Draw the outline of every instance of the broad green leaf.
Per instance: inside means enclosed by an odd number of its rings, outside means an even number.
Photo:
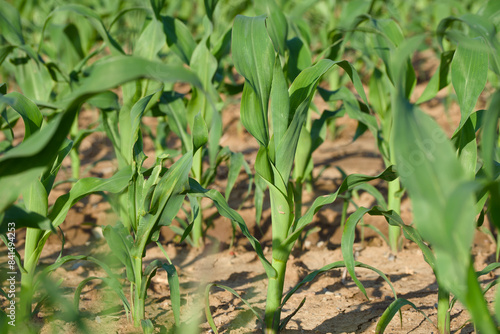
[[[339,261],[332,263],[325,266],[308,274],[303,280],[296,285],[286,294],[281,303],[281,307],[283,307],[289,299],[299,288],[308,283],[314,280],[318,275],[323,273],[332,269],[342,268],[345,267],[344,261]],[[379,270],[369,265],[356,261],[353,266],[371,270],[378,274],[383,279],[388,283],[393,293],[395,298],[397,298],[396,292],[392,284],[385,274]]]
[[[294,81],[301,71],[311,66],[312,64],[312,55],[310,49],[299,37],[295,37],[287,41],[287,46],[289,50],[289,56],[286,68],[288,80],[292,82]]]
[[[354,269],[354,264],[353,247],[355,236],[356,226],[361,219],[370,209],[359,207],[355,212],[351,214],[348,220],[346,221],[342,235],[341,248],[346,267],[352,279],[367,299],[369,299],[367,295],[366,291],[363,285],[356,276]]]
[[[21,89],[24,96],[32,100],[39,101],[49,101],[51,91],[54,85],[48,67],[37,60],[28,59],[26,63],[15,65],[15,74],[17,83]]]
[[[78,180],[73,186],[69,193],[61,196],[57,199],[49,216],[55,227],[59,226],[64,220],[70,208],[80,199],[92,193],[104,191],[115,193],[122,191],[129,183],[132,176],[132,170],[129,166],[120,170],[110,178],[106,179],[95,178],[91,177]]]
[[[370,78],[369,85],[369,99],[374,110],[382,119],[387,115],[385,115],[388,110],[390,102],[390,98],[389,96],[390,92],[388,89],[388,84],[390,84],[385,75],[377,68],[375,68]]]
[[[352,66],[346,61],[335,62],[328,59],[323,59],[314,65],[302,71],[292,84],[289,90],[290,100],[290,105],[289,120],[291,123],[283,137],[280,141],[276,153],[276,166],[281,176],[284,180],[288,180],[292,167],[301,130],[306,118],[308,109],[314,93],[321,77],[331,68],[335,65],[337,65],[344,69],[351,79],[356,89],[365,102],[366,96],[358,75]]]
[[[500,93],[498,90],[493,96],[489,107],[484,117],[482,127],[483,131],[481,143],[481,156],[483,160],[483,167],[487,180],[491,182],[497,180],[498,152],[497,144],[498,138],[498,132],[497,128],[500,115]],[[492,221],[495,226],[500,227],[500,182],[497,181],[492,183],[489,190],[490,194],[490,203],[489,207],[491,215],[490,216]]]
[[[78,103],[74,103],[70,107],[68,111],[58,116],[41,130],[35,133],[18,146],[10,150],[0,158],[0,188],[3,189],[3,196],[0,196],[0,212],[3,212],[9,204],[13,203],[18,197],[22,189],[28,186],[38,178],[53,162],[66,136],[70,129],[76,114]]]
[[[108,31],[105,27],[100,17],[91,9],[82,5],[76,4],[69,4],[60,6],[53,10],[46,18],[42,29],[40,42],[38,48],[39,53],[43,44],[44,40],[44,34],[50,21],[56,13],[61,12],[71,12],[78,15],[82,16],[89,20],[89,21],[109,47],[113,55],[125,54],[121,47],[114,38],[110,35]]]
[[[209,19],[212,21],[213,21],[213,14],[215,10],[215,8],[218,2],[218,0],[204,0],[205,10]]]
[[[151,237],[151,234],[155,228],[163,212],[170,204],[171,199],[175,197],[174,203],[176,203],[175,208],[175,214],[178,210],[180,205],[178,199],[174,196],[179,194],[188,187],[188,175],[192,164],[193,156],[191,151],[182,156],[178,161],[174,163],[158,182],[152,195],[151,204],[149,210],[145,215],[140,217],[139,224],[137,228],[135,245],[134,250],[135,257],[143,256],[147,244]],[[174,212],[169,212],[165,215],[172,217]]]
[[[149,212],[154,215],[159,214],[172,194],[177,194],[184,189],[187,183],[187,176],[191,167],[192,161],[192,153],[190,152],[183,155],[177,162],[172,165],[159,181],[154,191]]]
[[[402,298],[398,298],[389,305],[389,306],[384,312],[377,323],[375,331],[376,334],[384,333],[385,329],[389,324],[394,316],[403,306],[408,305],[423,315],[427,321],[429,321],[434,327],[434,324],[423,311],[419,310],[416,305],[406,299]]]
[[[183,100],[181,96],[172,91],[173,92],[164,92],[161,97],[159,107],[160,111],[164,113],[169,116],[167,120],[169,126],[172,130],[181,140],[183,147],[184,152],[192,150],[192,140],[190,136],[187,132],[188,127],[187,112]]]
[[[178,274],[173,264],[163,264],[163,268],[165,269],[167,273],[170,291],[170,300],[172,308],[174,315],[175,323],[180,326],[180,313],[181,303],[180,288]]]
[[[245,82],[241,99],[240,110],[241,123],[248,131],[253,136],[254,136],[262,147],[267,147],[269,139],[269,133],[267,115],[262,108],[257,95],[248,83],[249,82]]]
[[[24,227],[39,229],[47,231],[51,231],[56,232],[50,220],[46,216],[39,214],[35,212],[28,212],[24,209],[15,205],[11,205],[4,213],[3,218],[0,222],[0,234],[5,234],[11,226],[7,225],[10,223],[15,223],[15,228],[18,229]]]
[[[21,19],[19,13],[15,7],[14,7],[8,2],[1,0],[0,2],[0,6],[2,9],[0,13],[0,28],[1,34],[10,44],[15,45],[21,45],[25,44],[22,29],[21,23]]]
[[[231,155],[229,162],[229,169],[227,177],[227,182],[225,192],[225,197],[226,201],[228,201],[232,190],[236,182],[239,175],[244,162],[244,157],[242,153],[235,153]]]
[[[303,229],[310,223],[312,222],[313,217],[322,207],[335,201],[338,195],[355,187],[362,183],[368,182],[377,179],[381,179],[387,181],[391,181],[397,178],[396,172],[392,165],[377,176],[369,176],[358,174],[352,174],[346,177],[339,188],[335,193],[316,198],[313,203],[302,217],[297,222],[293,230],[289,233],[288,237],[283,244],[293,244],[301,234]]]
[[[451,80],[457,96],[461,112],[461,117],[460,128],[464,125],[468,118],[474,110],[477,101],[486,84],[488,68],[488,53],[484,50],[483,43],[479,40],[465,40],[459,44],[453,58],[451,65]]]
[[[140,135],[140,126],[142,117],[148,105],[157,92],[154,93],[142,98],[129,110],[123,107],[119,114],[120,136],[121,141],[120,148],[122,154],[128,164],[132,163],[134,152],[134,146],[138,140],[141,140]]]
[[[278,146],[287,130],[291,120],[289,113],[290,113],[290,104],[288,92],[288,86],[281,67],[281,62],[278,55],[275,60],[272,84],[270,95],[271,99],[270,103],[271,113],[271,117],[275,148],[277,152]]]
[[[259,0],[255,2],[259,9],[264,12],[267,16],[266,25],[268,32],[269,36],[273,43],[276,52],[280,54],[281,56],[285,56],[286,45],[288,32],[288,26],[286,18],[281,9],[276,3],[275,0]]]
[[[306,171],[309,163],[312,158],[312,141],[310,133],[305,126],[302,129],[299,139],[298,146],[296,152],[295,159],[295,163],[293,171],[295,179],[302,181],[306,175]]]
[[[208,142],[208,129],[204,119],[203,118],[200,112],[195,116],[194,121],[194,123],[192,132],[193,144],[193,151],[195,152],[202,147]]]
[[[103,228],[103,234],[105,238],[108,245],[112,252],[118,259],[126,268],[126,272],[127,278],[131,283],[135,282],[135,268],[132,261],[134,259],[132,250],[133,248],[133,240],[127,229],[119,221],[116,225],[112,226],[108,225]]]
[[[267,31],[265,23],[265,17],[261,16],[252,18],[238,15],[234,22],[232,35],[232,50],[234,63],[238,72],[245,77],[246,81],[250,86],[247,91],[251,89],[256,96],[252,98],[252,102],[255,98],[260,105],[260,110],[261,115],[251,115],[255,118],[261,118],[267,131],[267,120],[269,98],[275,61],[275,55],[273,45]],[[258,139],[264,146],[267,146],[268,140],[268,132],[265,136],[261,135]],[[252,133],[262,130],[247,127],[244,122],[244,126]]]
[[[461,163],[464,170],[471,180],[474,179],[476,173],[477,153],[477,145],[476,141],[475,128],[471,119],[473,117],[475,121],[478,114],[473,113],[467,120],[464,124],[454,135],[451,139],[454,143],[457,150],[458,158]]]
[[[190,65],[191,57],[196,47],[196,43],[193,38],[189,30],[180,20],[167,16],[163,17],[163,30],[166,36],[166,40],[169,47],[185,64]]]
[[[439,24],[436,32],[439,44],[443,49],[443,40],[445,36],[452,40],[457,44],[467,42],[468,39],[462,34],[455,34],[453,29],[447,32],[449,28],[453,27],[456,22],[461,23],[468,26],[470,29],[483,38],[483,42],[486,42],[489,49],[490,68],[498,75],[500,75],[500,56],[498,50],[500,50],[500,44],[496,36],[497,34],[497,29],[491,20],[486,19],[482,16],[473,14],[465,14],[458,18],[450,16],[442,20]]]
[[[496,180],[495,165],[498,160],[497,152],[498,126],[498,121],[500,117],[500,91],[497,90],[492,97],[488,110],[487,110],[483,119],[482,126],[483,131],[481,143],[481,157],[483,161],[484,170],[487,177],[490,181]]]
[[[148,78],[164,82],[177,82],[179,81],[189,83],[201,89],[202,85],[195,73],[188,69],[174,65],[165,64],[136,57],[130,56],[116,56],[94,63],[86,72],[87,76],[81,80],[81,85],[62,102],[63,103],[77,96],[99,92],[113,88],[127,82],[143,78]]]
[[[119,99],[117,94],[111,91],[105,91],[103,92],[98,94],[87,100],[87,104],[88,103],[93,106],[104,111],[119,110],[120,106],[118,101]]]
[[[163,31],[163,27],[162,22],[157,20],[158,19],[153,19],[144,30],[139,37],[134,47],[133,55],[140,57],[150,60],[154,60],[159,52],[165,44],[166,40],[165,35]]]
[[[437,124],[427,115],[417,109],[406,101],[400,91],[395,99],[395,107],[396,111],[393,138],[393,142],[398,170],[402,183],[407,189],[413,205],[415,224],[423,239],[430,243],[436,255],[436,270],[438,282],[447,290],[456,296],[473,312],[469,307],[473,307],[468,300],[469,296],[468,287],[470,281],[468,277],[468,270],[471,265],[470,250],[473,239],[475,227],[475,210],[474,193],[478,185],[468,182],[468,178],[456,156],[455,152],[450,142]],[[472,314],[476,319],[478,314]]]
[[[218,65],[215,57],[211,54],[206,45],[203,39],[194,50],[191,59],[190,67],[198,76],[201,81],[203,89],[207,94],[203,94],[203,92],[195,88],[188,105],[189,125],[193,127],[193,122],[194,116],[200,112],[207,125],[211,124],[214,111],[214,104],[218,96],[212,83],[213,78],[217,70]]]
[[[70,139],[66,139],[61,146],[56,157],[51,169],[49,169],[42,175],[41,180],[46,190],[47,194],[50,194],[51,190],[52,190],[55,179],[64,160],[68,155],[73,147],[73,143]]]
[[[430,80],[427,84],[422,94],[417,101],[416,104],[420,104],[429,100],[435,97],[440,90],[445,87],[449,84],[449,73],[451,62],[453,58],[455,51],[446,51],[441,54],[440,59],[440,64],[438,68]]]
[[[41,126],[43,121],[43,117],[41,113],[35,103],[30,100],[17,92],[13,92],[5,95],[0,95],[0,102],[5,103],[9,105],[20,114],[23,119],[25,126],[25,139],[29,138],[31,134],[39,130]]]
[[[4,61],[7,57],[7,56],[16,48],[10,45],[6,45],[4,46],[0,46],[0,66],[2,65]]]
[[[23,189],[22,194],[25,207],[28,211],[37,213],[41,215],[47,215],[48,211],[48,195],[46,189],[40,180],[36,180],[28,187]]]

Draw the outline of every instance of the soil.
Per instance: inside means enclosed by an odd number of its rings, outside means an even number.
[[[203,334],[211,332],[203,313],[205,284],[215,283],[231,287],[262,313],[264,308],[267,283],[263,267],[246,239],[238,231],[234,245],[230,247],[232,232],[231,221],[218,216],[214,207],[204,211],[205,217],[213,217],[213,225],[208,231],[207,243],[203,249],[194,249],[185,244],[178,244],[172,231],[165,227],[160,240],[178,271],[181,288],[183,320],[201,328]],[[373,271],[357,269],[356,274],[365,287],[368,298],[363,295],[343,269],[335,269],[324,273],[298,290],[283,308],[282,319],[296,309],[305,297],[305,304],[289,322],[284,333],[374,333],[381,315],[394,299],[390,286]],[[433,273],[416,245],[404,240],[400,253],[392,254],[381,238],[372,229],[359,227],[354,249],[357,260],[377,268],[387,275],[399,297],[406,298],[416,305],[419,311],[407,306],[403,307],[400,320],[397,314],[387,328],[385,333],[437,333],[437,329],[430,322],[437,323],[437,285]],[[335,192],[343,177],[335,167],[341,167],[347,174],[358,173],[376,175],[385,168],[372,136],[368,132],[352,143],[356,122],[345,117],[337,120],[338,132],[336,138],[326,140],[314,154],[316,181],[311,190],[304,193],[304,207],[310,205],[315,197]],[[303,245],[304,249],[296,249],[289,261],[285,285],[286,292],[302,280],[307,274],[328,264],[342,259],[340,248],[341,233],[340,222],[342,203],[338,201],[318,212],[309,228],[320,227],[319,232],[310,233]],[[113,224],[117,218],[101,196],[93,195],[80,201],[71,209],[62,228],[65,238],[63,255],[88,255],[111,258],[108,247],[100,232],[100,226]],[[82,290],[80,308],[84,323],[92,333],[141,333],[128,320],[116,296],[99,281],[92,281]],[[209,299],[210,309],[219,333],[260,333],[260,325],[252,312],[234,295],[218,287],[212,287]],[[81,143],[81,177],[110,177],[117,167],[110,141],[101,133],[93,133]],[[238,100],[228,98],[223,113],[224,133],[220,143],[235,152],[242,152],[252,168],[259,145],[239,123]],[[242,171],[229,202],[233,208],[241,206],[239,211],[250,229],[262,243],[266,256],[271,256],[271,226],[269,205],[265,203],[261,226],[255,226],[255,210],[252,199],[244,199],[249,182]],[[159,270],[148,291],[146,315],[159,329],[167,330],[173,322],[166,271]],[[75,287],[86,277],[105,275],[99,268],[85,261],[68,262],[56,271],[53,278],[63,278],[62,288],[71,303]],[[443,102],[449,92],[445,90],[422,106],[450,136],[461,118],[459,108],[454,102],[446,108]],[[36,321],[41,333],[76,333],[75,325],[64,320],[59,306],[42,308]],[[480,269],[494,261],[495,245],[485,234],[477,232],[473,248],[476,268]],[[474,329],[463,306],[457,303],[451,313],[452,333],[473,333]],[[53,263],[61,251],[61,235],[51,235],[40,260],[42,266]],[[438,65],[434,56],[423,54],[417,60],[425,81]],[[97,110],[83,110],[79,115],[82,128],[98,120]],[[212,187],[224,192],[227,167],[222,166]],[[405,197],[402,203],[401,215],[408,225],[412,219],[410,201]],[[382,218],[366,217],[364,221],[387,233],[387,223]],[[148,248],[145,262],[166,258],[156,246]],[[68,183],[61,183],[51,194],[50,203],[70,189]],[[360,206],[372,206],[375,199],[362,192],[356,202]],[[145,138],[145,148],[150,157],[147,163],[154,161],[154,149],[150,138]],[[69,159],[59,174],[58,181],[71,177]],[[17,249],[23,257],[24,231],[18,230]],[[167,143],[169,148],[180,148],[180,142],[172,136]],[[484,284],[491,282],[497,276],[492,274],[481,278]],[[415,88],[415,99],[422,93],[425,83]],[[328,108],[321,100],[315,99],[319,111]],[[386,187],[382,181],[372,183],[384,193]],[[155,125],[155,119],[145,117],[146,125]],[[493,300],[493,291],[487,293],[487,300]],[[484,99],[478,103],[478,108],[484,107]],[[428,322],[420,312],[430,317]],[[355,210],[351,204],[349,214]],[[1,255],[6,255],[4,246]]]

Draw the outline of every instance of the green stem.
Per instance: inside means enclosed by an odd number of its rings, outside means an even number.
[[[144,297],[141,293],[142,279],[142,257],[136,257],[133,264],[135,281],[134,283],[134,295],[132,298],[134,299],[133,306],[133,312],[134,326],[139,327],[142,321],[145,317],[145,301]]]
[[[349,200],[348,199],[344,199],[343,202],[343,204],[341,216],[341,223],[340,227],[342,231],[343,231],[346,220],[347,212],[349,204]]]
[[[23,266],[27,273],[22,274],[21,279],[20,305],[21,309],[21,318],[30,316],[32,311],[33,291],[34,278],[36,269],[41,253],[41,252],[36,253],[36,249],[41,238],[43,231],[39,229],[27,228],[25,243],[25,254]]]
[[[450,305],[450,296],[449,292],[445,290],[440,286],[438,288],[438,311],[437,315],[438,321],[438,329],[440,334],[450,334],[450,315],[449,311]]]
[[[273,258],[272,265],[275,269],[277,273],[276,278],[270,278],[268,282],[268,287],[266,303],[265,318],[265,325],[264,334],[276,334],[279,332],[279,328],[281,312],[281,303],[283,292],[286,269],[286,261],[277,260]]]
[[[400,215],[401,198],[397,195],[400,190],[400,185],[399,178],[395,180],[388,183],[388,209],[393,210]],[[393,253],[397,253],[399,250],[399,244],[398,246],[400,235],[400,227],[390,225],[388,233],[389,235],[389,245]]]
[[[72,178],[78,180],[80,177],[80,164],[79,153],[76,148],[72,148],[70,152],[70,157],[72,173]]]
[[[193,247],[199,247],[203,245],[203,218],[201,202],[201,197],[198,201],[199,211],[197,216],[194,221],[192,231]],[[192,170],[193,178],[197,180],[201,185],[202,183],[202,149],[200,149],[194,154],[193,159]]]

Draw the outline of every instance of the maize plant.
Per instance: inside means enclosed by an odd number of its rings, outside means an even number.
[[[245,79],[241,105],[241,122],[260,144],[255,164],[256,171],[266,182],[270,190],[272,225],[272,262],[267,264],[266,271],[268,275],[268,288],[264,325],[266,333],[277,333],[280,328],[280,321],[286,265],[291,251],[305,226],[311,222],[314,214],[321,206],[334,201],[338,194],[362,182],[373,178],[356,177],[356,181],[346,180],[338,191],[332,195],[317,199],[305,214],[298,220],[294,221],[294,204],[293,189],[289,182],[295,155],[301,131],[306,121],[307,112],[316,87],[322,75],[335,65],[342,67],[351,78],[359,94],[366,99],[361,83],[355,71],[347,61],[336,62],[326,59],[320,60],[314,65],[302,71],[295,79],[289,89],[286,82],[279,55],[275,49],[279,44],[277,40],[285,35],[268,33],[265,16],[251,17],[238,16],[234,22],[232,51],[236,68]],[[381,177],[389,180],[393,175],[389,168]],[[269,121],[268,116],[269,110],[271,115]]]

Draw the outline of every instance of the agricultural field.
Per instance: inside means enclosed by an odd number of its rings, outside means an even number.
[[[500,135],[500,0],[388,1],[364,0],[148,0],[95,0],[69,1],[0,0],[0,333],[269,333],[500,333],[500,236]]]

